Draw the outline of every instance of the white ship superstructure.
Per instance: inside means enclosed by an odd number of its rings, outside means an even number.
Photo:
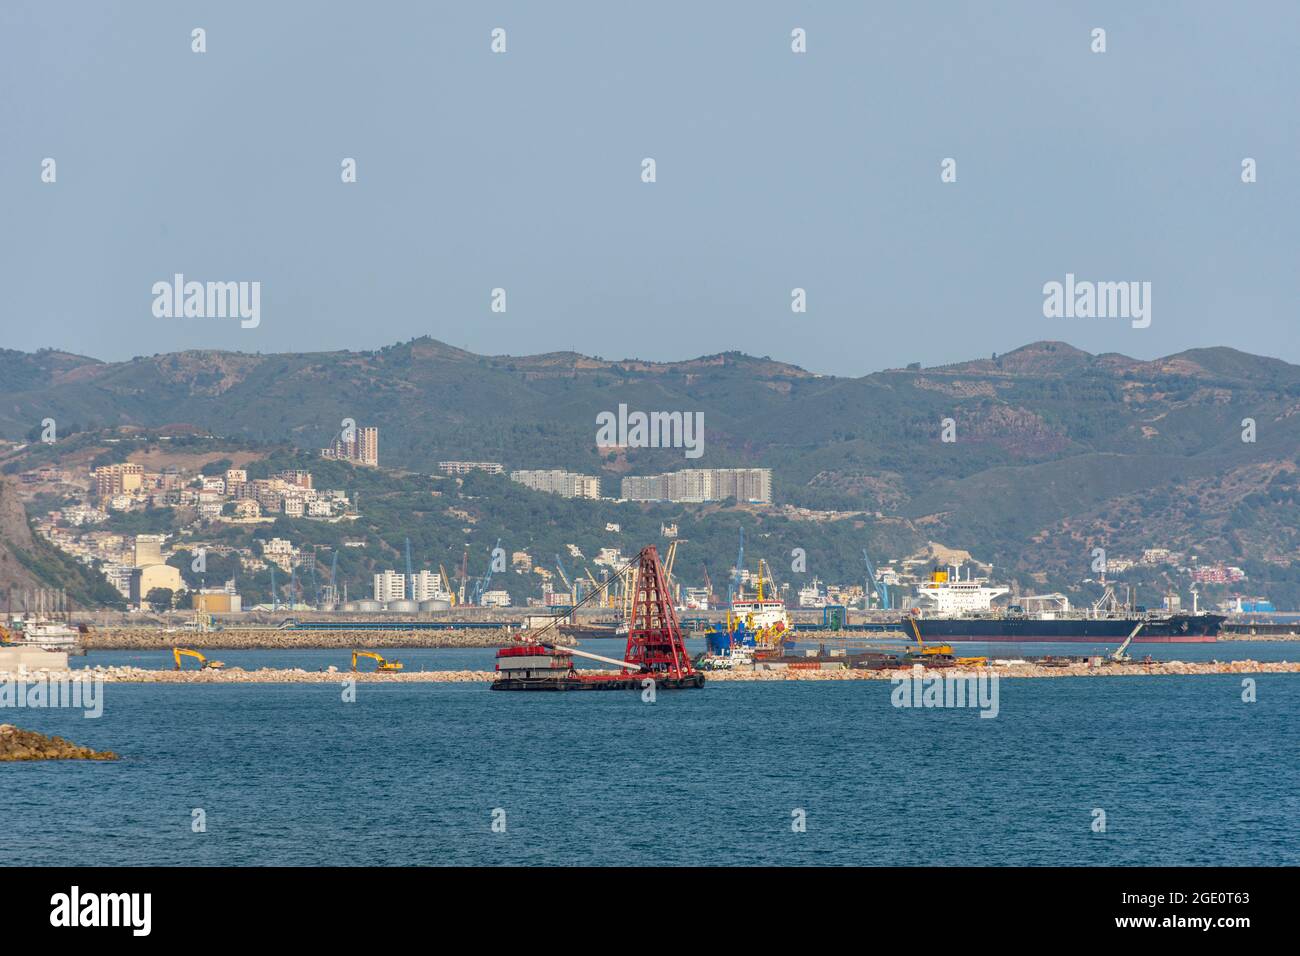
[[[934,569],[927,581],[918,586],[917,593],[921,610],[947,617],[990,611],[993,600],[1009,591],[1006,587],[989,586],[987,578],[969,576],[963,580],[960,576],[960,568],[953,567],[949,570]]]
[[[801,589],[798,594],[799,606],[803,608],[824,608],[828,602],[828,597],[820,580],[815,578],[809,585]]]

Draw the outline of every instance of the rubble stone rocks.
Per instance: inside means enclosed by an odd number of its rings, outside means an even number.
[[[86,638],[85,645],[88,649],[166,649],[179,646],[201,649],[270,649],[347,648],[357,646],[388,649],[411,648],[496,647],[510,644],[516,632],[508,628],[431,630],[342,630],[338,631],[232,627],[207,632],[168,630],[158,627],[110,627],[94,629]],[[558,644],[577,643],[561,633],[553,639]]]
[[[0,724],[0,761],[18,761],[72,759],[97,760],[118,760],[120,755],[110,751],[101,752],[74,744],[60,737],[49,737],[37,732],[23,730],[11,724]]]

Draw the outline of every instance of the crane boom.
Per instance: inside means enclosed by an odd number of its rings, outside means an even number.
[[[1138,623],[1122,644],[1111,657],[1111,661],[1120,662],[1128,660],[1125,653],[1130,644],[1146,622],[1143,621]]]
[[[555,558],[556,564],[560,577],[569,593],[572,599],[574,588],[569,578],[559,555],[556,553]]]

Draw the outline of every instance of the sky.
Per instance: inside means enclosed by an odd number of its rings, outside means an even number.
[[[738,349],[839,376],[978,358],[1045,338],[1146,359],[1216,344],[1300,362],[1295,322],[1300,292],[1300,123],[1299,4],[1163,2],[544,3],[4,2],[0,19],[0,348],[56,348],[112,360],[194,347],[260,352],[372,349],[424,335],[482,354],[527,354],[570,349],[602,357],[674,360]],[[1044,284],[1077,280],[1150,283],[1150,326],[1136,329],[1126,317],[1045,317]],[[180,273],[190,282],[260,282],[260,321],[155,315],[154,284]],[[792,52],[792,30],[806,31],[806,53]],[[805,289],[806,312],[791,311],[793,289]],[[956,160],[956,182],[941,181],[943,160]],[[356,160],[356,182],[342,182],[344,159]],[[492,52],[493,29],[505,30],[506,52]],[[194,28],[206,31],[206,53],[192,50]],[[1245,158],[1255,160],[1256,182],[1241,181]],[[655,182],[643,182],[643,159],[655,160]],[[505,289],[505,312],[493,311],[493,289]]]

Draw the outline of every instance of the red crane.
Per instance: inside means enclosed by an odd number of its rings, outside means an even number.
[[[687,652],[668,588],[667,577],[654,546],[647,546],[637,555],[638,570],[627,646],[623,661],[542,640],[542,635],[561,618],[557,617],[533,636],[516,635],[517,645],[497,651],[498,678],[491,687],[495,690],[543,690],[640,689],[647,678],[662,688],[698,688],[704,686],[704,674],[694,669]],[[579,672],[571,665],[574,655],[621,668],[620,674]],[[585,603],[600,593],[599,588],[580,602]]]
[[[694,674],[694,669],[686,651],[665,573],[654,545],[642,549],[638,557],[639,565],[627,646],[624,657],[632,669],[678,679]]]

